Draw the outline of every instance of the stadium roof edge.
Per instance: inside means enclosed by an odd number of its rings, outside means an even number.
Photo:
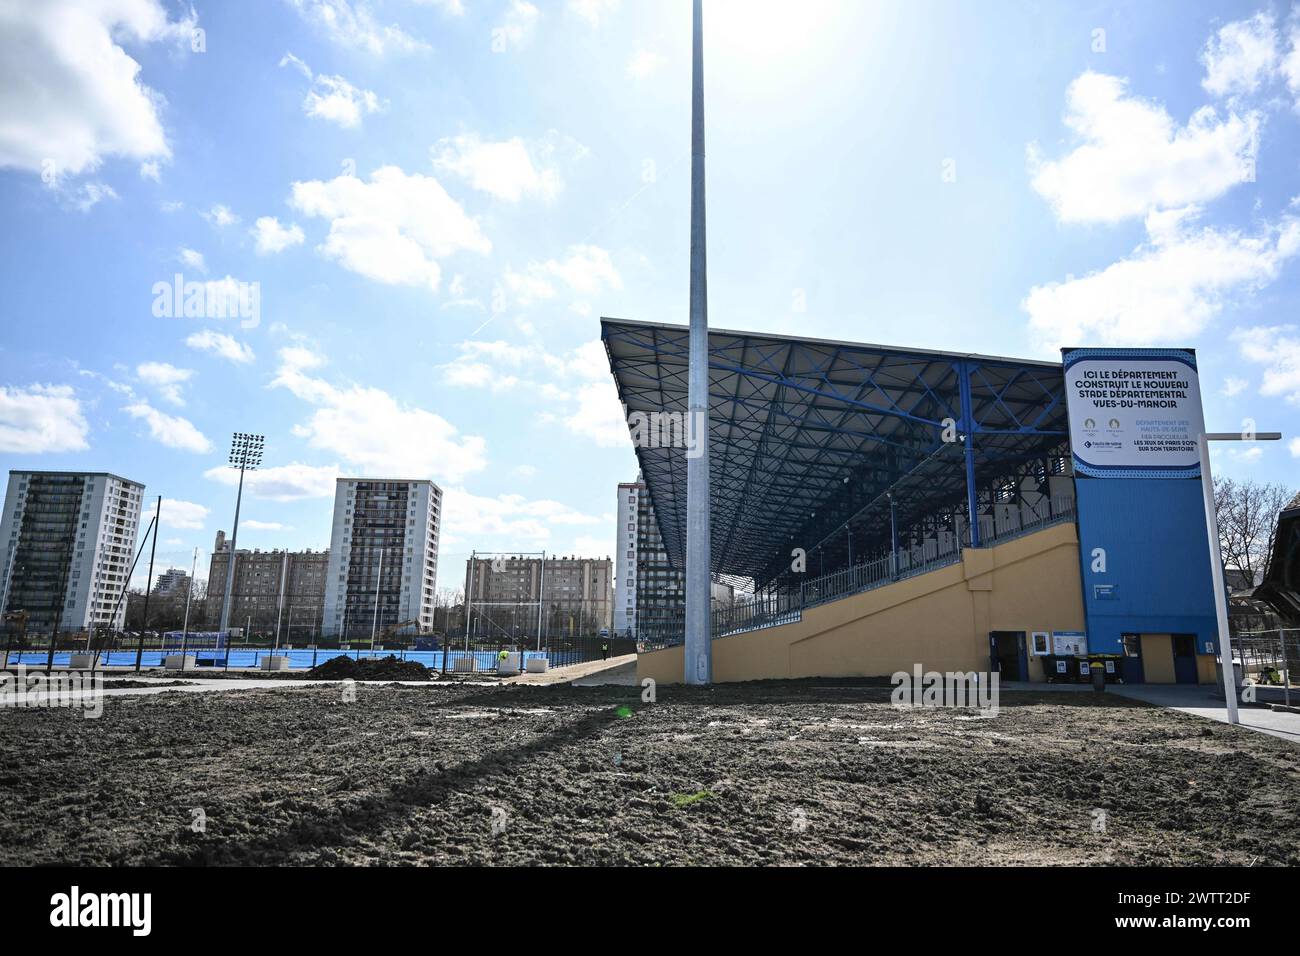
[[[962,359],[1036,366],[1046,368],[1062,368],[1064,363],[1045,360],[992,355],[982,353],[954,351],[860,342],[842,339],[834,339],[792,335],[787,333],[744,331],[719,328],[711,326],[709,330],[710,335],[725,335],[749,338],[760,338],[809,344],[831,346],[914,355],[932,356],[937,358]],[[662,322],[627,319],[610,316],[601,316],[602,331],[606,325],[628,326],[649,329],[660,329],[673,332],[689,333],[689,325]]]

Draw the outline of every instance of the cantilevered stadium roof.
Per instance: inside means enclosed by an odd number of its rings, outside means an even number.
[[[864,548],[889,537],[889,493],[903,525],[949,506],[969,514],[972,494],[976,503],[993,501],[1001,481],[1034,473],[1068,451],[1063,369],[1056,363],[710,329],[710,417],[711,557],[714,571],[769,581],[788,568],[792,547],[844,560],[843,549]],[[686,413],[688,327],[604,318],[601,331],[619,394],[628,414]],[[670,559],[680,568],[686,542],[686,456],[683,447],[649,447],[644,441],[636,450]]]

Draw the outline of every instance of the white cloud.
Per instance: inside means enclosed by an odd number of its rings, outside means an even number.
[[[444,382],[462,387],[481,387],[501,392],[523,387],[543,399],[562,400],[574,397],[563,386],[601,379],[608,375],[608,365],[604,345],[598,340],[593,340],[563,354],[553,353],[538,345],[517,345],[501,341],[470,340],[460,343],[458,359],[440,367],[444,373]]]
[[[209,330],[194,332],[186,338],[185,343],[189,348],[210,352],[222,358],[238,364],[244,364],[254,361],[255,355],[250,346],[240,342],[230,335]]]
[[[407,175],[399,167],[387,166],[373,172],[368,183],[349,175],[330,180],[293,183],[291,204],[306,215],[330,219],[330,231],[320,251],[351,271],[386,284],[438,286],[441,272],[437,259],[465,250],[487,253],[493,248],[474,218],[469,217],[434,178],[417,174]]]
[[[72,387],[34,384],[26,387],[0,385],[0,451],[27,454],[84,450],[88,447],[86,440],[88,429],[79,401]]]
[[[210,511],[206,506],[192,502],[164,497],[162,504],[160,522],[162,526],[185,530],[197,530],[202,529]],[[142,522],[148,522],[158,511],[155,499],[142,510]]]
[[[335,454],[349,465],[364,472],[456,482],[486,466],[484,439],[460,434],[456,428],[440,416],[419,407],[404,404],[380,389],[355,385],[341,387],[306,373],[321,364],[321,358],[305,349],[285,349],[280,352],[281,364],[272,386],[285,388],[297,397],[317,407],[306,423],[294,427],[294,433],[314,447]]]
[[[437,6],[446,15],[459,17],[464,15],[465,11],[462,0],[414,0],[417,4]]]
[[[145,421],[149,428],[151,437],[163,445],[180,450],[198,453],[206,453],[212,450],[212,443],[187,419],[177,416],[170,416],[155,409],[145,401],[139,401],[125,407],[125,411],[134,418]]]
[[[1249,386],[1249,381],[1243,378],[1233,376],[1229,376],[1225,378],[1222,389],[1222,393],[1226,396],[1231,398],[1243,393]]]
[[[205,219],[219,227],[225,227],[236,224],[240,221],[240,217],[223,204],[216,204],[207,212],[202,214]]]
[[[263,467],[255,471],[246,473],[244,481],[245,491],[255,498],[280,502],[333,497],[339,470],[338,465],[314,466],[297,463],[287,465]],[[226,466],[218,466],[205,471],[204,478],[232,488],[237,485],[239,476],[237,471]]]
[[[307,93],[303,105],[306,115],[327,120],[347,129],[359,127],[363,115],[376,113],[385,107],[373,91],[358,88],[339,75],[317,75],[314,81],[314,88]]]
[[[177,367],[167,363],[155,362],[145,362],[137,366],[137,375],[141,381],[152,386],[170,403],[182,407],[185,403],[180,387],[192,378],[194,371]]]
[[[509,0],[504,16],[493,30],[493,48],[501,50],[510,49],[521,49],[531,44],[540,16],[540,12],[537,7],[525,0]]]
[[[635,79],[642,80],[657,72],[666,64],[666,58],[657,52],[646,49],[640,49],[629,60],[627,67],[628,74]]]
[[[411,36],[395,24],[381,25],[375,19],[367,3],[361,0],[287,0],[304,18],[319,27],[331,41],[348,48],[359,49],[380,56],[390,52],[408,52],[428,49],[427,45]]]
[[[601,559],[611,557],[615,552],[614,537],[577,536],[574,540],[572,548],[568,549],[560,549],[565,553],[571,553],[577,557]]]
[[[240,522],[240,530],[261,531],[279,531],[292,530],[291,527],[279,522],[270,522],[253,519],[245,519]]]
[[[299,70],[312,84],[304,99],[303,110],[307,116],[328,120],[344,128],[351,129],[359,126],[364,115],[378,112],[386,107],[373,91],[358,88],[340,75],[313,74],[309,66],[291,53],[287,53],[280,61],[280,67],[289,65]]]
[[[1300,404],[1300,328],[1294,325],[1267,326],[1235,330],[1231,338],[1238,343],[1242,357],[1247,360],[1265,366],[1259,390],[1261,395],[1272,397],[1283,397],[1292,404]]]
[[[1034,287],[1021,305],[1030,316],[1031,332],[1042,348],[1093,344],[1140,345],[1159,343],[1187,344],[1209,324],[1232,296],[1249,293],[1276,279],[1282,263],[1300,251],[1300,220],[1285,218],[1280,226],[1250,235],[1231,229],[1189,227],[1190,211],[1152,215],[1147,221],[1149,240],[1127,257],[1085,277]]]
[[[139,166],[139,175],[144,179],[148,179],[156,182],[160,182],[161,173],[159,161],[144,161]]]
[[[524,307],[553,298],[557,293],[556,280],[568,286],[573,293],[582,296],[594,296],[607,289],[622,289],[622,280],[607,250],[593,245],[570,246],[564,259],[530,263],[522,272],[507,270],[503,277],[504,284],[517,304]]]
[[[69,194],[69,201],[80,212],[87,212],[99,203],[107,199],[117,199],[118,195],[112,187],[102,183],[90,181],[82,183]]]
[[[6,2],[0,6],[0,142],[0,165],[61,177],[95,170],[107,156],[120,156],[143,161],[171,156],[159,114],[162,98],[139,80],[140,64],[125,53],[122,43],[188,42],[195,20],[171,21],[161,0],[121,0],[89,4],[75,0],[45,0],[39,3]]]
[[[185,247],[181,247],[178,252],[177,258],[185,266],[196,269],[203,273],[207,273],[207,266],[203,254],[195,250]]]
[[[1300,458],[1300,437],[1290,440],[1288,447],[1291,455],[1296,458]]]
[[[620,5],[620,0],[568,0],[567,7],[570,12],[578,16],[594,27],[598,26],[603,18],[616,12]]]
[[[551,200],[563,189],[563,181],[557,169],[543,164],[539,155],[537,163],[522,139],[518,137],[499,142],[485,142],[475,133],[441,139],[431,150],[434,166],[464,178],[475,188],[507,201],[516,202],[525,196]],[[551,152],[543,148],[535,152]]]
[[[1209,94],[1221,97],[1253,93],[1277,70],[1279,62],[1278,37],[1272,13],[1261,11],[1249,19],[1231,22],[1223,27],[1207,41],[1201,58],[1207,72],[1201,84]]]
[[[602,341],[593,340],[563,354],[552,353],[537,345],[515,345],[501,341],[475,341],[461,342],[459,358],[441,367],[447,383],[467,388],[479,387],[499,392],[515,390],[527,393],[540,421],[558,423],[571,432],[604,447],[624,447],[629,440],[628,428],[615,387],[609,375],[608,359]]]
[[[1300,17],[1292,19],[1289,31],[1289,39],[1290,49],[1280,63],[1280,70],[1293,97],[1296,109],[1300,111]]]
[[[1221,122],[1213,107],[1204,107],[1194,113],[1186,126],[1179,127],[1161,105],[1127,95],[1124,79],[1086,71],[1068,89],[1065,122],[1083,142],[1059,160],[1045,160],[1037,144],[1030,144],[1028,155],[1033,187],[1049,202],[1062,222],[1115,222],[1151,212],[1204,202],[1226,193],[1233,185],[1252,180],[1259,139],[1260,115],[1251,112],[1243,117],[1233,113]]]
[[[613,380],[587,384],[577,390],[577,409],[564,420],[565,426],[573,433],[589,439],[601,447],[627,447],[630,443],[629,427]]]
[[[278,253],[289,247],[303,243],[305,238],[302,229],[294,223],[287,227],[281,225],[276,217],[263,216],[256,220],[254,228],[249,231],[254,238],[257,252],[263,255]]]
[[[460,486],[446,488],[443,513],[442,542],[444,547],[463,541],[478,542],[495,539],[508,542],[510,547],[549,545],[555,528],[568,529],[605,523],[605,516],[586,514],[554,500],[530,500],[516,494],[508,494],[491,497],[475,495]]]

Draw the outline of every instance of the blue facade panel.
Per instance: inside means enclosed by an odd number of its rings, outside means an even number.
[[[1123,654],[1121,636],[1126,633],[1196,634],[1196,653],[1218,653],[1216,616],[1210,567],[1210,552],[1200,480],[1190,479],[1079,478],[1075,480],[1087,633],[1090,653]],[[1105,549],[1105,573],[1094,571],[1094,549]]]

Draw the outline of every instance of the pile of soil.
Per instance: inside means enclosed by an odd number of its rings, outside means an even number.
[[[347,657],[335,657],[306,672],[306,677],[312,679],[374,681],[424,681],[434,679],[435,673],[419,662],[399,660],[395,657],[357,660]]]

